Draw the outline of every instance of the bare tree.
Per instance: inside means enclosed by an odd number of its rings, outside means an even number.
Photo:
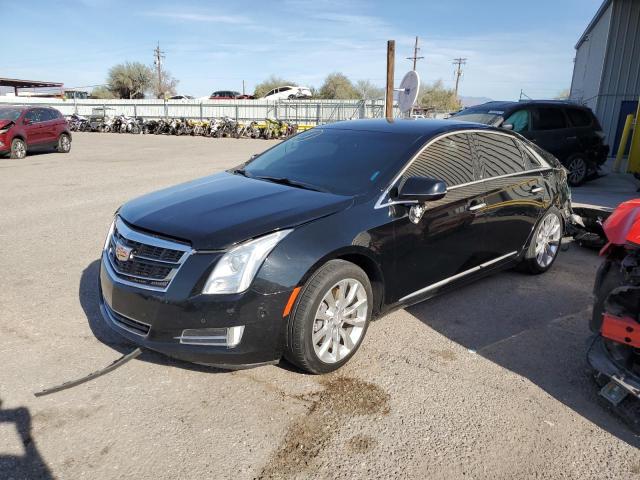
[[[177,94],[176,88],[179,82],[176,78],[171,75],[171,73],[163,68],[161,68],[161,82],[159,86],[157,80],[152,82],[153,94],[156,98],[163,98],[172,96]]]
[[[369,80],[358,80],[355,85],[355,89],[359,96],[359,98],[367,100],[372,99],[377,99],[384,98],[385,94],[385,90],[382,88],[375,85]]]
[[[107,81],[107,88],[116,96],[120,98],[144,98],[144,92],[148,91],[152,85],[153,73],[149,67],[139,62],[126,62],[113,66],[109,71]]]

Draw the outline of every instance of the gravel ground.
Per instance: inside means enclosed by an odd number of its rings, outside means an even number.
[[[389,315],[371,325],[362,349],[342,371],[323,377],[304,375],[285,365],[230,372],[181,363],[147,352],[125,366],[90,383],[39,399],[32,392],[79,377],[110,363],[132,347],[106,329],[98,313],[96,287],[99,253],[114,209],[133,196],[231,167],[272,144],[267,141],[76,133],[71,154],[38,154],[21,161],[0,159],[0,263],[2,272],[0,303],[0,478],[135,479],[365,478],[640,478],[640,441],[599,400],[585,361],[592,282],[599,260],[595,254],[570,245],[547,275],[533,277],[513,272],[501,273],[444,296]]]

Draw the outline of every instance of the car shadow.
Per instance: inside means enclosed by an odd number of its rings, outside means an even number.
[[[632,446],[640,447],[640,438],[617,418],[599,395],[591,370],[586,361],[586,354],[591,334],[588,325],[593,300],[591,290],[599,260],[595,252],[572,246],[569,250],[561,253],[551,270],[543,275],[532,276],[514,271],[503,272],[408,308],[407,312],[446,337],[489,360],[529,380],[580,415]]]
[[[100,266],[100,260],[95,260],[84,269],[81,276],[78,293],[80,303],[82,307],[93,335],[101,342],[119,353],[123,355],[131,352],[137,346],[113,331],[105,322],[101,314],[99,306],[99,291],[98,282]],[[156,352],[144,348],[142,354],[136,359],[160,365],[170,366],[195,371],[211,373],[225,373],[230,371],[203,365],[199,365],[171,358]]]
[[[12,409],[3,409],[1,399],[0,402],[0,426],[4,424],[13,425],[21,443],[21,448],[25,451],[24,455],[17,455],[0,452],[0,478],[9,479],[53,480],[54,476],[40,454],[34,441],[31,435],[32,432],[31,417],[29,410],[24,407],[20,407]],[[11,447],[11,445],[7,444],[5,445]]]

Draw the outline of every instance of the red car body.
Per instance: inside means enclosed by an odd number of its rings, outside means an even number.
[[[55,108],[45,107],[0,106],[0,155],[10,153],[16,139],[22,140],[26,146],[26,150],[30,150],[56,148],[60,151],[68,151],[70,147],[71,135],[65,117]],[[64,150],[61,150],[61,136],[66,136]]]

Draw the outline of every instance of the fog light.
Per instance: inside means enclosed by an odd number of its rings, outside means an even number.
[[[235,327],[222,328],[187,329],[183,330],[181,336],[175,338],[179,339],[181,344],[219,346],[234,347],[240,343],[244,330],[244,326],[233,326]]]

